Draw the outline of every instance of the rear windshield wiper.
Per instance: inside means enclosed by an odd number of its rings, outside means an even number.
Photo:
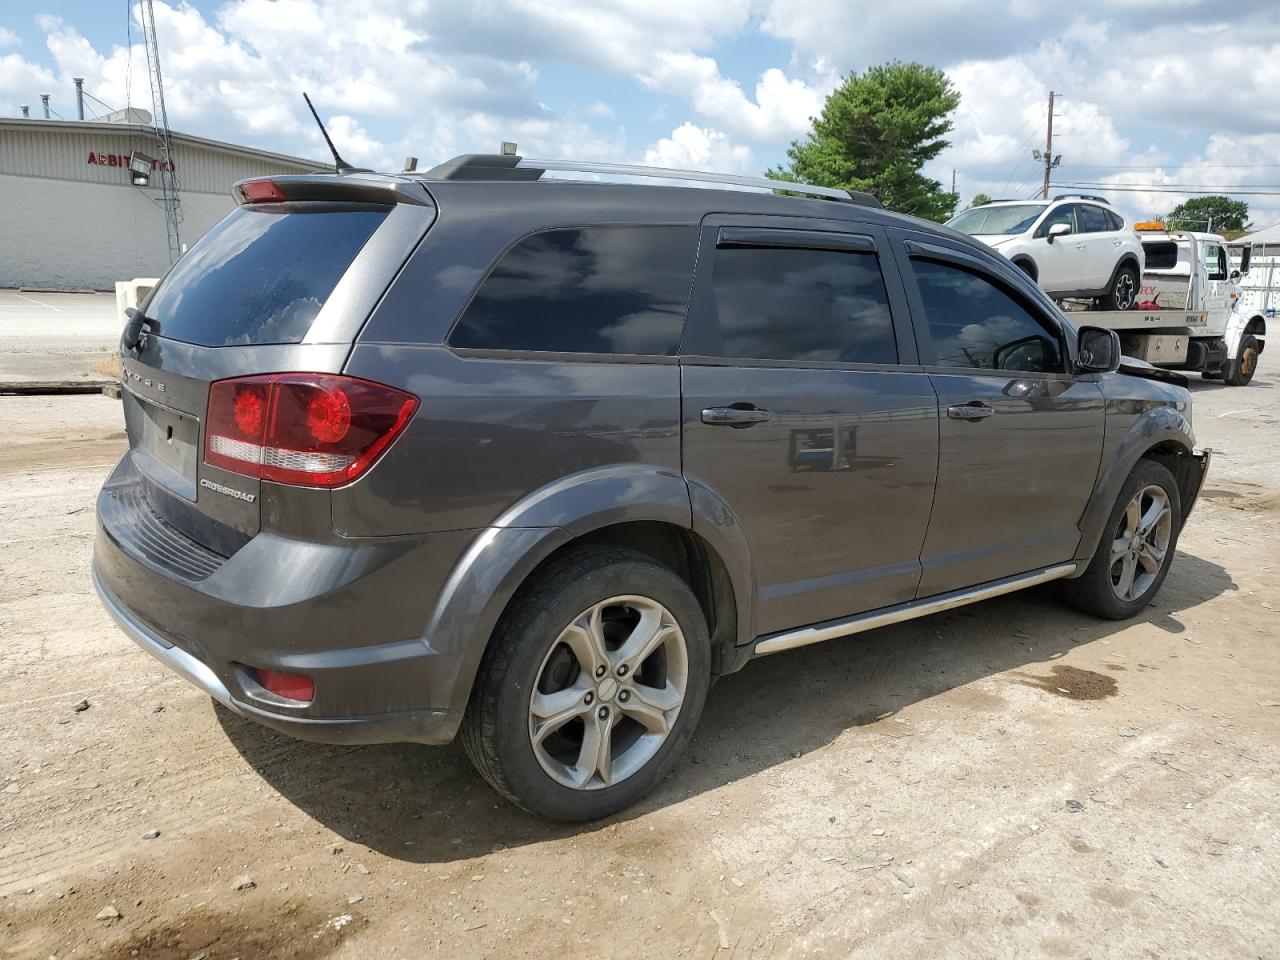
[[[147,335],[150,331],[152,321],[143,314],[141,310],[130,306],[125,312],[128,319],[124,327],[122,335],[122,343],[127,351],[140,353],[146,342]]]

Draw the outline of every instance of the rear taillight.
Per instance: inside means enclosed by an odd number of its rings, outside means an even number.
[[[205,432],[204,458],[207,463],[235,473],[292,485],[335,487],[350,483],[366,472],[403,430],[418,407],[418,397],[384,385],[340,375],[307,373],[283,373],[221,380],[211,383]]]

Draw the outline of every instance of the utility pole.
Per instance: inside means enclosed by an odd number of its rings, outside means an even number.
[[[956,175],[957,171],[954,167],[952,171],[951,184],[951,192],[953,195],[956,194]]]
[[[175,170],[174,151],[166,111],[157,34],[152,0],[142,0],[141,15],[148,62],[148,71],[152,95],[153,113],[153,126],[159,154],[159,170],[163,208],[165,213],[170,263],[176,262],[183,252],[179,226],[183,218],[180,205],[180,184]]]
[[[78,119],[82,121],[85,119],[83,78],[73,78],[76,90],[76,96]]]
[[[1042,199],[1048,199],[1050,182],[1051,170],[1059,165],[1061,160],[1061,155],[1053,156],[1053,129],[1054,107],[1056,95],[1055,91],[1050,91],[1048,101],[1047,132],[1045,149],[1043,154],[1038,150],[1033,150],[1032,155],[1034,159],[1042,161],[1044,168],[1042,187]]]

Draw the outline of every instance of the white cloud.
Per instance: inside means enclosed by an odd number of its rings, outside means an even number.
[[[720,131],[699,127],[688,121],[673,130],[670,137],[661,138],[644,152],[645,165],[681,169],[690,169],[739,174],[758,174],[752,151],[746,146],[733,144],[727,134]]]
[[[783,143],[801,136],[809,129],[811,118],[820,112],[828,90],[815,89],[799,79],[789,79],[779,68],[770,68],[764,71],[756,85],[754,100],[747,97],[738,82],[723,77],[714,58],[693,55],[692,53],[657,53],[651,65],[639,74],[641,81],[650,88],[669,94],[681,94],[687,97],[697,113],[736,136],[755,143]]]
[[[175,128],[323,159],[328,153],[300,98],[307,89],[351,162],[398,168],[404,154],[418,155],[424,165],[514,139],[524,154],[649,162],[754,173],[780,159],[788,142],[801,137],[842,75],[896,58],[934,63],[947,71],[963,95],[950,148],[927,171],[945,183],[956,168],[962,193],[1031,193],[1041,175],[1029,151],[1042,146],[1047,89],[1062,90],[1055,147],[1064,157],[1054,181],[1146,186],[1197,183],[1234,187],[1275,182],[1280,118],[1280,27],[1273,0],[1234,0],[1229,9],[1208,0],[1078,0],[1069,11],[1033,0],[991,0],[976,10],[972,0],[897,0],[892,6],[824,0],[559,0],[213,0],[208,13],[176,0],[155,0],[171,122]],[[70,19],[39,17],[49,54],[13,51],[20,37],[0,27],[0,111],[11,114],[49,90],[61,115],[71,116],[72,76],[84,76],[88,92],[114,106],[151,106],[140,29],[135,19],[133,48],[91,45]],[[1182,198],[1152,191],[1115,197],[1129,213],[1163,212]],[[787,44],[782,62],[751,60],[755,32]],[[1275,203],[1259,196],[1251,202],[1257,220]]]

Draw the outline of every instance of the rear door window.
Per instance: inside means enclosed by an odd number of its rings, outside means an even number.
[[[720,343],[713,355],[729,358],[792,361],[893,364],[899,361],[888,296],[876,253],[786,247],[718,248],[714,254],[712,286]]]
[[[1080,233],[1097,233],[1106,232],[1112,229],[1107,216],[1107,212],[1101,208],[1088,204],[1082,204],[1077,206],[1077,219]]]
[[[358,253],[386,217],[391,207],[377,205],[309,204],[242,205],[208,232],[173,266],[144,309],[155,335],[205,346],[299,343],[305,338],[321,308]]]
[[[447,340],[455,348],[573,353],[674,356],[683,330],[697,241],[697,227],[687,226],[555,228],[524,238],[505,253],[482,283]]]

